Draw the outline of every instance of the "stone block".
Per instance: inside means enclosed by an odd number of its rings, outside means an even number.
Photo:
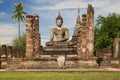
[[[59,68],[65,68],[65,55],[61,55],[60,56],[59,55],[57,59],[58,67]]]

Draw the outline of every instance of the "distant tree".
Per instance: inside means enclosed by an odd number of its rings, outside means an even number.
[[[21,48],[24,54],[26,51],[26,34],[22,34],[20,37]],[[13,48],[18,49],[19,43],[19,38],[15,38],[12,43],[13,47]]]
[[[26,53],[26,34],[22,34],[20,37],[21,48],[24,54]],[[20,39],[16,38],[12,41],[12,44],[13,48],[18,49],[19,44],[19,40]],[[41,44],[41,51],[43,51],[43,46]]]
[[[120,15],[115,13],[111,13],[113,14],[110,14],[106,17],[100,16],[97,18],[95,30],[95,49],[98,49],[103,48],[107,46],[113,46],[114,37],[115,38],[120,38]]]
[[[13,19],[17,19],[18,21],[18,29],[19,37],[19,41],[18,42],[20,42],[20,26],[20,22],[25,20],[24,14],[25,16],[26,14],[27,13],[22,10],[25,8],[25,5],[19,1],[17,4],[13,4],[13,6],[15,9],[13,12],[13,16],[12,17]],[[21,46],[21,44],[20,43],[18,44],[19,50]]]
[[[1,57],[1,44],[0,46],[0,59]]]

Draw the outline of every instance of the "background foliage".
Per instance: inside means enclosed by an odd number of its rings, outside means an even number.
[[[24,54],[26,50],[26,34],[22,34],[20,37],[20,50],[21,48]],[[19,47],[19,39],[17,38],[16,37],[13,41],[13,48],[18,49]]]
[[[107,17],[99,16],[97,19],[95,29],[95,51],[97,49],[101,49],[106,47],[109,46],[113,46],[114,38],[120,38],[120,14],[112,13],[113,14],[109,14]]]

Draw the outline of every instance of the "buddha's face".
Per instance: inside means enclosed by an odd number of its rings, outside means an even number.
[[[60,19],[56,20],[56,25],[59,27],[63,26],[62,25],[62,20],[58,20]]]

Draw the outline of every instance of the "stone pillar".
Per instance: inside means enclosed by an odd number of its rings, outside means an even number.
[[[115,38],[114,40],[114,44],[113,51],[114,49],[113,56],[114,58],[118,58],[120,54],[120,38]]]
[[[82,57],[85,56],[87,57],[88,51],[87,46],[88,42],[87,38],[88,28],[87,30],[88,26],[87,22],[88,20],[87,21],[87,16],[88,15],[84,14],[82,16],[82,24],[80,34],[78,41],[77,50],[78,55]]]
[[[17,50],[13,48],[12,51],[12,58],[17,58]]]
[[[20,58],[20,49],[17,49],[16,55],[17,53],[16,58]]]
[[[88,16],[88,35],[87,33],[88,37],[87,35],[88,41],[87,47],[88,51],[88,55],[91,56],[93,55],[94,51],[94,9],[91,4],[88,4],[87,14]]]
[[[34,56],[37,57],[41,56],[40,55],[40,49],[41,51],[40,47],[41,49],[41,44],[39,30],[39,16],[36,14],[34,14],[34,35],[35,39],[34,37],[35,41],[34,39],[35,42],[35,46],[34,44],[35,48],[35,52]]]
[[[17,52],[17,56],[16,54],[17,58],[22,58],[23,57],[23,53],[21,49],[18,49]]]
[[[33,34],[33,16],[31,15],[27,15],[26,18],[26,57],[28,58],[32,58],[33,57],[34,47],[33,37],[34,39]]]
[[[12,57],[12,46],[8,46],[7,49],[7,56],[10,60]]]
[[[41,44],[39,30],[39,17],[36,13],[35,15],[27,15],[26,18],[26,57],[28,58],[39,57],[40,53]]]
[[[6,45],[2,45],[1,55],[2,53],[1,58],[7,58],[7,50]]]
[[[87,14],[83,14],[82,17],[82,24],[80,30],[81,28],[80,33],[80,35],[78,41],[77,48],[77,52],[79,56],[85,56],[86,58],[92,56],[93,56],[94,50],[94,10],[92,6],[93,5],[88,4],[90,5],[88,5]]]

